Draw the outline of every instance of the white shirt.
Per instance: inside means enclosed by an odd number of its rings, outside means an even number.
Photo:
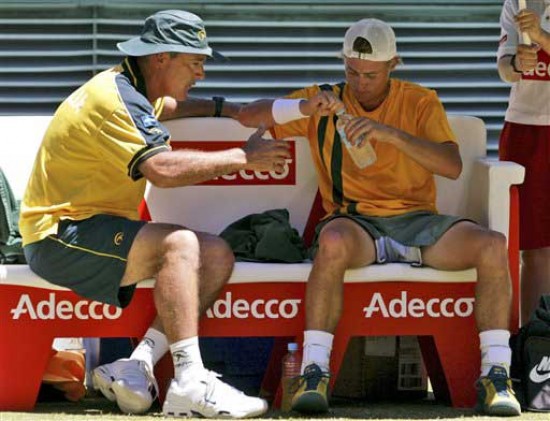
[[[523,73],[520,80],[512,84],[509,103],[505,117],[506,121],[524,124],[550,126],[550,56],[540,48],[538,55],[538,63],[532,71]],[[506,0],[503,6],[500,20],[501,30],[501,37],[497,55],[498,59],[505,55],[512,55],[516,53],[516,49],[520,39],[514,17],[518,12],[518,0]],[[527,8],[541,15],[541,28],[550,33],[550,0],[526,0]]]

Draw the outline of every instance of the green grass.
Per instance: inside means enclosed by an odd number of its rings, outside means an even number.
[[[440,420],[455,421],[462,420],[467,421],[498,420],[499,418],[476,415],[472,409],[455,409],[431,400],[421,400],[406,402],[379,402],[373,403],[353,401],[336,401],[332,403],[330,414],[318,417],[324,419],[362,419],[383,421],[388,420]],[[39,403],[33,412],[0,412],[0,421],[77,421],[84,420],[88,421],[99,420],[132,421],[158,421],[163,418],[159,407],[154,407],[147,415],[137,416],[122,415],[114,404],[102,398],[96,397],[88,397],[79,403],[61,402]],[[550,417],[548,413],[534,413],[526,412],[521,417],[511,418],[509,420],[549,421]],[[293,419],[308,420],[296,414],[283,414],[277,410],[271,410],[263,419]]]

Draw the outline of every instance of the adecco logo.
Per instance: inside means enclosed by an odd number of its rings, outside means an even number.
[[[273,299],[267,300],[261,299],[257,299],[250,302],[244,299],[237,299],[233,301],[232,292],[227,292],[224,298],[218,299],[210,309],[206,311],[207,318],[214,318],[225,319],[232,318],[245,319],[251,317],[258,319],[262,319],[266,318],[273,319],[281,318],[288,319],[294,318],[298,314],[300,299],[289,299],[281,300]]]
[[[81,300],[74,304],[67,300],[56,302],[56,297],[54,293],[50,293],[48,300],[44,300],[40,301],[35,305],[28,294],[22,294],[15,309],[10,310],[14,320],[18,320],[24,315],[28,315],[29,319],[34,320],[51,320],[55,319],[70,320],[74,318],[82,320],[94,319],[95,320],[108,319],[112,320],[120,317],[123,309],[94,301]]]
[[[442,299],[434,298],[425,301],[419,298],[408,299],[408,295],[406,291],[401,291],[401,298],[395,298],[386,303],[381,293],[375,293],[372,298],[368,306],[364,307],[365,318],[370,318],[374,314],[379,312],[385,318],[403,318],[407,317],[420,318],[426,315],[433,318],[447,317],[445,318],[460,317],[465,318],[473,314],[475,298],[465,297],[457,299],[449,298]]]
[[[224,175],[208,181],[199,184],[204,185],[296,185],[296,160],[295,141],[287,141],[290,145],[290,152],[291,158],[287,159],[282,173],[277,173],[273,171],[266,172],[242,170],[236,173]],[[171,145],[174,150],[181,149],[196,149],[208,151],[216,151],[243,146],[244,141],[172,141]]]
[[[522,79],[533,80],[550,80],[550,56],[545,52],[541,49],[538,53],[538,61],[534,69],[528,72],[524,72],[522,75]]]

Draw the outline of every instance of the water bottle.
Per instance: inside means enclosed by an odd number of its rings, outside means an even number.
[[[370,142],[362,137],[357,142],[360,146],[353,146],[348,139],[344,129],[348,121],[350,121],[353,117],[345,112],[345,111],[342,107],[337,114],[338,118],[336,124],[336,128],[340,136],[342,142],[346,147],[349,152],[352,159],[357,167],[361,169],[373,164],[377,158],[376,153]]]
[[[291,409],[292,398],[297,388],[298,377],[301,373],[301,356],[298,350],[298,343],[288,343],[287,347],[288,351],[282,361],[282,395],[281,412],[289,412]]]

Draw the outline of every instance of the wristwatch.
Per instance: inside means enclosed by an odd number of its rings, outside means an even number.
[[[221,117],[222,113],[223,104],[225,101],[225,97],[215,96],[211,98],[213,100],[215,104],[215,108],[214,112],[213,117]]]

